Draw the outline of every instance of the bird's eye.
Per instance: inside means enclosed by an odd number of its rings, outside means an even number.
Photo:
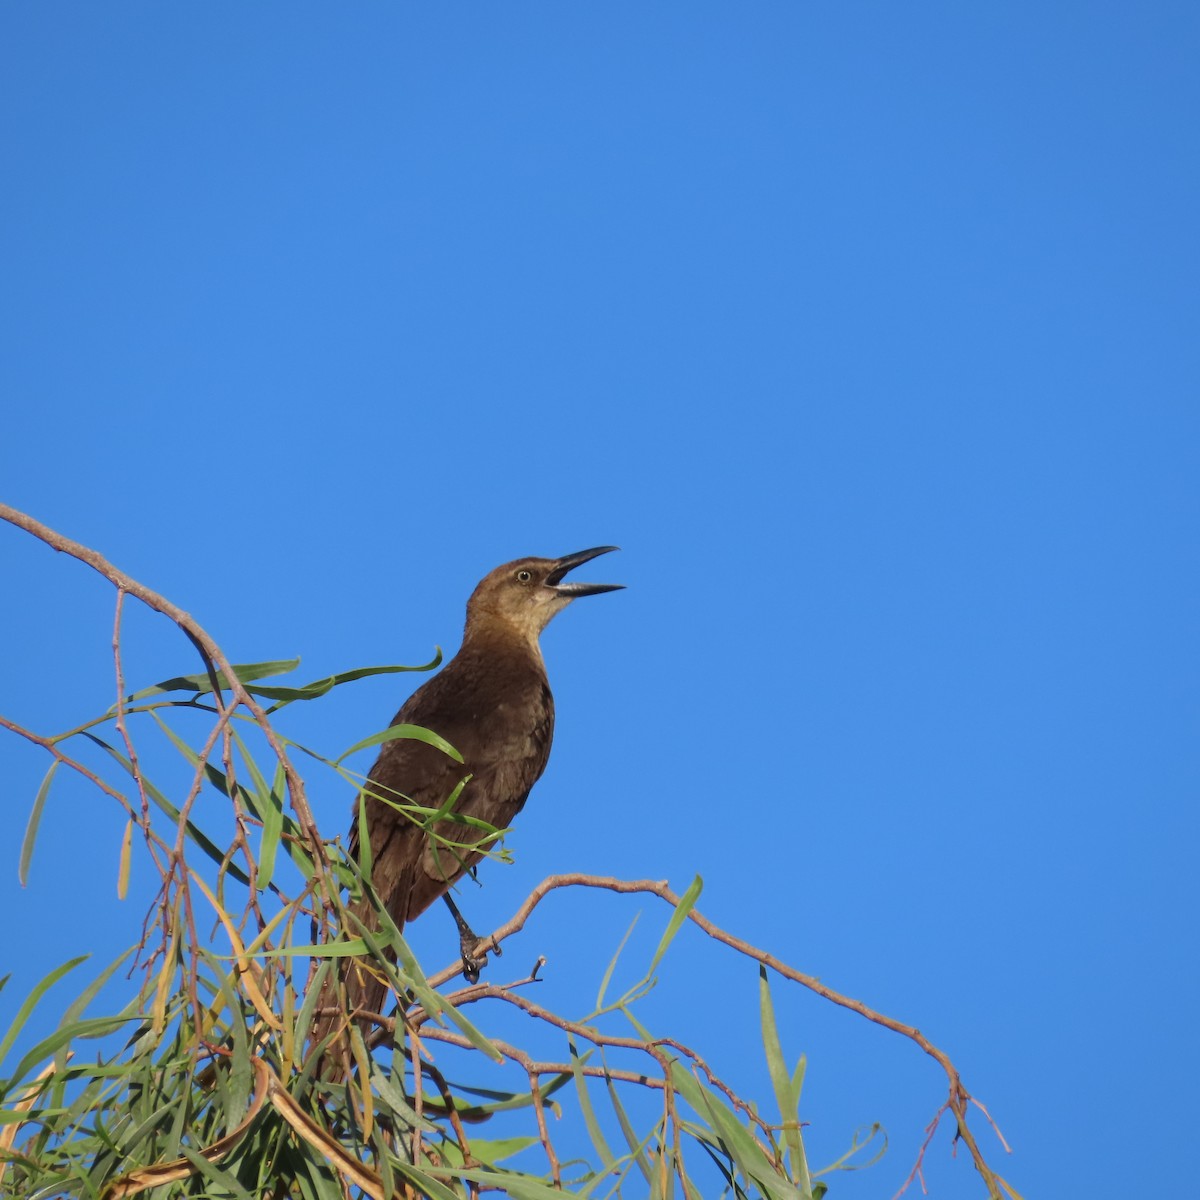
[[[516,579],[522,583],[529,583],[532,579],[532,575],[530,571],[523,569],[516,572]]]

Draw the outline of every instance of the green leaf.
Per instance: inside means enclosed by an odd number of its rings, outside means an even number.
[[[307,701],[324,695],[337,686],[371,676],[404,672],[424,672],[436,669],[442,661],[441,647],[435,647],[435,656],[429,663],[418,665],[393,665],[359,668],[329,676],[298,688],[275,687],[247,688],[255,695],[279,701],[267,711],[273,713],[295,701]]]
[[[494,1103],[477,1105],[468,1110],[460,1107],[460,1112],[466,1120],[469,1115],[481,1119],[494,1113],[513,1111],[531,1107],[533,1103],[532,1092],[511,1093],[462,1084],[458,1087],[463,1093],[493,1101]],[[551,1078],[550,1082],[543,1085],[539,1082],[539,1093],[544,1103],[573,1078],[569,1072]]]
[[[587,1089],[586,1078],[581,1068],[591,1054],[591,1050],[583,1056],[579,1055],[573,1036],[568,1035],[568,1045],[573,1076],[581,1110],[590,1137],[607,1171],[614,1169],[615,1158],[605,1138],[598,1121]]]
[[[258,880],[260,888],[268,888],[272,880],[277,854],[285,819],[283,809],[283,799],[286,788],[286,772],[282,762],[278,762],[273,780],[267,795],[261,816],[263,823],[261,838]]]
[[[229,796],[229,784],[224,772],[207,761],[202,761],[200,755],[177,734],[170,727],[157,711],[152,711],[150,715],[164,733],[189,764],[198,769],[202,768],[210,784],[223,795]]]
[[[647,971],[647,975],[651,974],[661,960],[671,942],[694,906],[703,888],[702,878],[697,875],[681,899],[670,919]]]
[[[696,1111],[708,1117],[712,1127],[746,1178],[755,1182],[770,1200],[813,1200],[811,1188],[798,1187],[779,1175],[775,1165],[737,1116],[720,1098],[701,1086],[699,1092],[700,1107]]]
[[[498,1063],[504,1062],[504,1056],[456,1007],[449,1004],[442,995],[430,987],[420,967],[391,916],[368,881],[363,878],[364,892],[369,896],[380,929],[373,931],[351,911],[349,916],[362,935],[375,963],[399,989],[410,988],[425,1011],[435,1018],[447,1017],[474,1046]],[[393,950],[401,975],[387,958],[377,938],[383,936],[385,944]]]
[[[784,1136],[790,1157],[792,1176],[802,1190],[811,1191],[812,1184],[802,1139],[799,1114],[799,1089],[794,1089],[785,1062],[779,1037],[766,967],[760,964],[760,1014],[764,1048],[770,1077],[777,1101]]]
[[[805,1077],[807,1062],[806,1055],[801,1054],[792,1075],[792,1091],[798,1105],[801,1097],[803,1082]]]
[[[57,982],[76,967],[88,959],[89,955],[84,955],[72,959],[49,972],[33,989],[18,1011],[12,1023],[0,1044],[0,1064],[4,1059],[31,1013],[35,1010],[43,995]]]
[[[212,692],[211,678],[205,673],[171,678],[126,697],[124,703],[131,703],[159,694],[178,691],[189,691],[200,695]],[[243,685],[254,680],[288,673],[298,667],[301,660],[296,658],[252,664],[232,664],[231,668],[234,675]],[[223,688],[229,688],[229,678],[222,672],[217,672],[217,678]],[[110,714],[117,712],[115,706],[109,710]]]
[[[411,1128],[419,1128],[426,1132],[434,1133],[439,1132],[439,1127],[423,1116],[419,1116],[414,1108],[410,1105],[402,1087],[372,1059],[371,1080],[381,1098],[394,1115],[398,1115],[403,1123]]]
[[[220,1165],[211,1161],[188,1143],[180,1143],[181,1156],[191,1161],[200,1176],[217,1185],[220,1190],[216,1193],[231,1200],[254,1200],[250,1193],[228,1172],[222,1169]]]
[[[888,1139],[881,1123],[876,1122],[868,1126],[864,1126],[855,1130],[850,1148],[834,1162],[814,1173],[814,1177],[839,1170],[850,1171],[864,1169],[879,1161],[887,1151]],[[851,1164],[849,1160],[865,1151],[877,1135],[882,1135],[882,1145],[870,1158],[862,1162]],[[867,1130],[866,1136],[862,1137],[864,1130]]]
[[[374,857],[369,831],[368,806],[364,801],[364,794],[360,792],[356,800],[354,808],[357,828],[357,854],[359,870],[364,878],[372,878]]]
[[[473,1158],[478,1162],[486,1166],[492,1165],[512,1156],[539,1143],[539,1138],[535,1136],[519,1136],[498,1140],[483,1140],[470,1138],[470,1146]],[[456,1143],[448,1141],[441,1144],[439,1148],[448,1162],[458,1166],[464,1165],[461,1149]],[[559,1192],[560,1197],[564,1194]]]
[[[274,781],[270,787],[242,738],[233,730],[233,737],[249,772],[254,791],[245,793],[255,813],[263,823],[257,874],[257,884],[260,890],[266,890],[271,884],[279,842],[284,824],[283,801],[286,784],[286,775],[282,763],[277,763]]]
[[[225,853],[221,850],[189,819],[186,825],[187,832],[192,841],[203,850],[206,855],[220,866],[225,860]],[[146,793],[162,811],[178,824],[181,812],[142,774],[142,784]],[[111,745],[89,732],[84,732],[84,736],[107,752],[133,777],[134,772],[128,760]],[[235,863],[229,862],[226,868],[229,874],[243,884],[248,884],[248,877]]]
[[[392,1159],[391,1164],[394,1170],[405,1177],[408,1181],[417,1185],[420,1194],[432,1200],[461,1200],[460,1195],[440,1182],[435,1176],[433,1167],[427,1171],[420,1170],[398,1159]],[[450,1178],[456,1178],[463,1174],[460,1169],[447,1173]],[[558,1192],[556,1200],[562,1200],[562,1194]]]
[[[254,957],[266,959],[301,956],[316,958],[332,958],[359,957],[369,954],[371,945],[362,937],[324,943],[306,944],[270,950],[259,950],[255,952]],[[222,955],[218,957],[225,961],[237,960],[237,955]]]
[[[77,1039],[99,1038],[118,1029],[123,1025],[140,1018],[135,1014],[127,1014],[122,1016],[89,1018],[61,1027],[48,1037],[33,1047],[21,1060],[11,1078],[12,1083],[21,1080],[31,1068],[53,1054],[60,1048]]]
[[[27,886],[29,867],[41,817],[50,786],[60,761],[56,758],[52,762],[37,791],[27,824],[19,859],[18,870],[19,883],[23,886]]]
[[[131,857],[133,833],[135,826],[135,821],[133,817],[128,817],[120,851],[117,887],[118,898],[122,901],[126,899],[131,868]]]
[[[605,1081],[608,1089],[610,1100],[616,1114],[620,1128],[636,1164],[648,1184],[652,1181],[652,1172],[644,1153],[644,1147],[653,1135],[653,1131],[643,1140],[639,1141],[627,1114],[621,1102],[613,1079],[606,1072]]]
[[[437,734],[420,726],[409,724],[396,724],[355,744],[332,761],[336,765],[360,750],[398,739],[410,739],[424,742],[440,750],[459,763],[463,763],[463,757],[455,748]]]
[[[640,914],[636,912],[614,955],[609,963],[599,986],[593,1017],[601,1014],[604,1010],[604,998],[616,966],[622,952],[638,921]]]
[[[64,1025],[79,1019],[103,987],[113,975],[137,950],[137,946],[132,946],[111,963],[73,1000],[64,1013],[60,1024]],[[131,1014],[136,1006],[136,1001],[131,1001],[129,1007]]]

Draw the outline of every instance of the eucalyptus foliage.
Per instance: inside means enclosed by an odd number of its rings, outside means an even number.
[[[468,1197],[493,1189],[526,1200],[556,1196],[747,1197],[816,1200],[827,1191],[806,1152],[800,1105],[805,1063],[784,1058],[766,969],[760,968],[759,1022],[770,1097],[745,1100],[720,1080],[714,1060],[645,1027],[638,1010],[701,889],[698,877],[669,918],[652,959],[631,988],[610,996],[617,960],[594,963],[597,991],[591,1010],[568,1017],[539,1007],[530,979],[475,987],[426,972],[376,901],[376,929],[353,925],[347,902],[369,889],[369,865],[350,862],[335,842],[323,842],[305,825],[297,760],[361,788],[365,781],[344,764],[350,753],[394,737],[418,737],[457,757],[435,734],[408,725],[385,730],[331,758],[286,738],[277,714],[370,675],[435,667],[358,668],[298,687],[281,683],[298,661],[256,663],[180,676],[123,696],[106,714],[44,742],[52,763],[33,800],[17,867],[26,879],[37,850],[39,822],[63,771],[83,770],[111,798],[114,821],[124,822],[116,873],[123,894],[134,871],[153,871],[160,884],[145,920],[130,926],[131,950],[83,983],[83,959],[68,960],[33,988],[0,1038],[0,1196],[25,1200],[196,1197],[344,1200],[348,1196]],[[364,959],[387,979],[396,1005],[394,1023],[364,1037],[362,1023],[344,1018],[318,1045],[312,1041],[318,1005],[338,995],[337,972],[349,955]],[[831,1170],[866,1165],[883,1152],[883,1134],[874,1126],[857,1135]],[[427,810],[394,795],[385,798],[456,850],[445,830],[450,805]],[[528,1047],[502,1040],[493,1028],[513,1005],[534,1018]],[[162,758],[164,746],[181,756],[183,784],[157,786],[139,763]],[[530,1046],[558,1046],[554,1060],[541,1060]],[[490,830],[484,842],[499,857],[501,830]],[[259,705],[258,713],[236,698],[237,684]],[[322,1067],[340,1055],[343,1071]]]

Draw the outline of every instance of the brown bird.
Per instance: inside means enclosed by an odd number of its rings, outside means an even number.
[[[481,858],[487,847],[472,849],[487,832],[451,819],[438,822],[437,833],[455,847],[432,840],[417,822],[381,797],[436,810],[444,804],[464,778],[469,777],[452,811],[504,831],[522,807],[548,761],[554,725],[554,707],[538,637],[552,618],[576,598],[616,590],[624,586],[563,581],[569,570],[618,548],[606,545],[553,559],[528,557],[497,567],[479,583],[469,600],[461,650],[446,667],[412,694],[391,723],[421,726],[439,735],[462,755],[462,764],[426,742],[403,737],[384,744],[361,796],[371,848],[373,888],[400,929],[444,895],[459,923],[467,976],[479,968],[468,957],[476,940],[446,894],[452,885]],[[347,994],[351,1007],[379,1013],[386,991],[382,982],[359,970],[350,970]],[[375,922],[365,898],[351,909],[370,928]],[[359,856],[357,806],[350,836],[351,854]]]

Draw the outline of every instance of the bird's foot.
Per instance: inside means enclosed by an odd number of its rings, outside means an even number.
[[[468,983],[473,984],[478,983],[482,969],[486,964],[486,955],[476,959],[473,952],[478,943],[478,938],[468,930],[461,938],[460,945],[462,954],[463,974]]]
[[[471,984],[477,983],[487,960],[487,949],[481,955],[477,956],[476,952],[482,941],[470,927],[448,894],[444,898],[456,922],[459,933],[464,978]],[[494,948],[499,954],[499,947]]]

